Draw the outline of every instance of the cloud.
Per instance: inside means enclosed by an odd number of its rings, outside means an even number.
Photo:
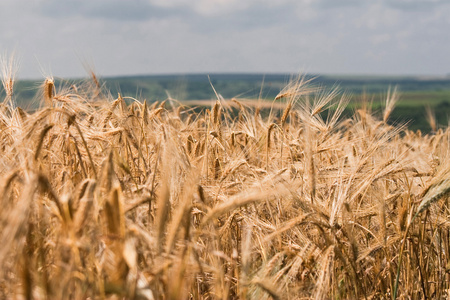
[[[86,19],[92,18],[109,19],[117,21],[132,21],[137,22],[155,18],[161,19],[182,14],[181,8],[173,7],[169,8],[153,4],[147,0],[133,0],[129,1],[113,0],[101,0],[91,1],[67,0],[63,1],[55,0],[45,0],[37,6],[39,12],[44,16],[51,18],[63,18],[77,16],[82,16]]]
[[[206,17],[219,16],[223,16],[229,14],[236,13],[241,11],[245,11],[251,8],[255,8],[269,5],[273,5],[272,1],[262,0],[249,0],[245,1],[239,0],[147,0],[151,3],[160,7],[170,8],[173,9],[178,8],[182,8],[186,10],[190,10],[196,13],[197,15]],[[288,1],[284,0],[280,0],[278,3],[282,4]]]
[[[449,1],[445,0],[386,0],[386,4],[391,7],[399,10],[407,12],[410,11],[429,11],[437,8],[441,6],[449,5],[450,3]]]
[[[40,64],[57,76],[83,76],[84,72],[81,62],[86,58],[94,62],[100,75],[112,75],[144,73],[235,72],[291,72],[306,70],[315,73],[447,73],[448,54],[450,50],[450,42],[442,38],[450,29],[450,5],[440,0],[341,0],[281,0],[277,1],[261,0],[95,0],[35,0],[31,1],[1,0],[0,11],[5,12],[0,19],[0,26],[6,30],[0,31],[0,51],[16,49],[22,58],[22,75],[40,77]],[[427,6],[426,10],[417,10],[421,6]]]

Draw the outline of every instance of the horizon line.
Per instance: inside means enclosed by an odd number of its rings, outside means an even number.
[[[149,77],[172,77],[195,76],[205,76],[205,77],[218,75],[239,76],[259,76],[263,77],[268,76],[281,76],[292,77],[296,76],[342,78],[344,79],[354,77],[361,77],[366,79],[371,78],[381,79],[386,78],[399,78],[397,79],[405,78],[421,80],[450,80],[450,73],[446,74],[389,74],[367,73],[319,73],[311,72],[307,73],[297,72],[186,72],[188,73],[181,72],[159,73],[144,73],[116,75],[103,75],[94,72],[95,76],[102,79],[136,78]],[[57,76],[51,76],[56,79],[63,80],[80,80],[88,78],[92,76],[88,73],[84,76],[67,76],[63,77]],[[46,78],[45,76],[38,78],[30,78],[17,76],[16,81],[39,81]]]

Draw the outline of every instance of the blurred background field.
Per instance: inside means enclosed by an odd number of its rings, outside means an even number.
[[[380,114],[385,104],[388,91],[396,88],[399,94],[399,99],[394,110],[391,115],[391,122],[395,124],[407,123],[410,130],[420,130],[428,133],[431,129],[427,121],[426,108],[430,108],[436,119],[439,128],[448,126],[448,117],[450,113],[450,76],[436,77],[390,76],[306,75],[305,80],[311,80],[310,85],[328,90],[338,89],[339,93],[345,94],[351,98],[350,104],[343,115],[350,115],[365,101],[370,104],[375,114]],[[114,99],[119,93],[125,97],[133,98],[150,103],[167,99],[175,99],[187,104],[191,103],[197,106],[211,106],[211,101],[216,99],[214,88],[223,99],[261,99],[271,102],[294,77],[288,74],[189,74],[187,75],[164,75],[111,77],[101,78],[101,83]],[[41,81],[27,80],[17,81],[16,88],[16,101],[23,109],[34,110],[40,105],[36,99]],[[56,85],[61,88],[82,81],[81,79],[67,80],[56,80]]]

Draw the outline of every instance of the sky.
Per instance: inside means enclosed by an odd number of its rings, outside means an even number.
[[[424,75],[442,76],[450,74],[450,1],[446,0],[0,0],[0,55],[5,59],[13,53],[18,66],[17,74],[18,78],[42,78],[46,76],[70,78],[87,76],[87,69],[92,69],[100,76],[142,75],[147,74],[234,73],[303,73],[326,74]]]

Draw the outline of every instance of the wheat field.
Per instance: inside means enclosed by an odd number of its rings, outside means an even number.
[[[0,111],[0,221],[0,298],[25,299],[400,299],[447,298],[450,292],[449,277],[450,226],[448,193],[450,189],[450,130],[442,128],[428,135],[410,131],[404,126],[392,126],[387,122],[398,96],[389,93],[381,119],[376,118],[367,103],[361,105],[350,118],[340,117],[348,99],[337,91],[325,92],[300,79],[292,81],[269,105],[258,100],[251,103],[219,98],[209,109],[198,110],[171,99],[149,105],[145,101],[107,94],[96,76],[82,84],[56,86],[51,78],[45,79],[36,97],[42,107],[32,113],[15,106],[14,78],[6,76],[3,81],[4,99]]]

